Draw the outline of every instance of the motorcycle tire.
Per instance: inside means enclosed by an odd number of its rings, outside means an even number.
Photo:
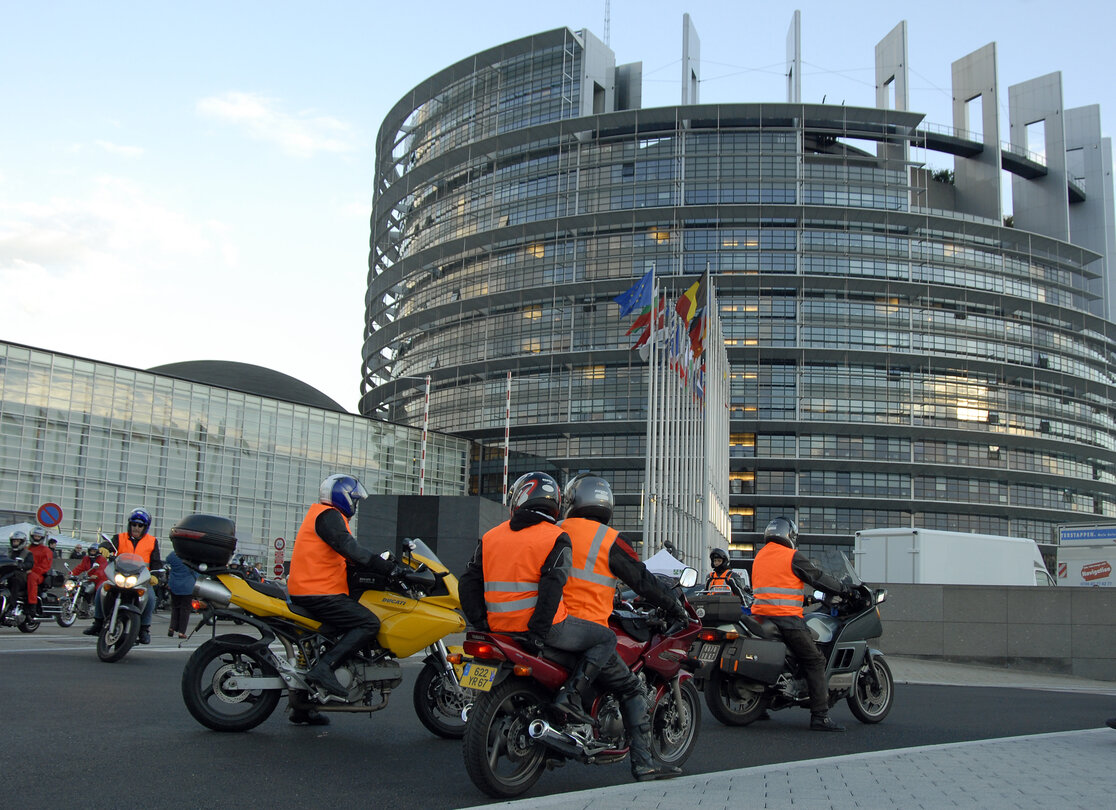
[[[429,662],[423,668],[416,681],[413,693],[414,708],[419,719],[426,728],[436,735],[448,739],[460,739],[464,736],[466,723],[462,718],[462,713],[473,702],[469,696],[460,694],[439,665],[435,662]]]
[[[764,691],[746,692],[747,698],[740,698],[732,682],[732,677],[719,670],[715,670],[706,684],[704,691],[706,703],[711,713],[722,724],[730,726],[745,726],[757,720],[767,708],[770,701],[768,696]]]
[[[862,723],[873,724],[881,722],[889,714],[894,698],[894,681],[888,663],[880,656],[873,656],[870,666],[868,662],[858,671],[850,694],[846,701],[853,715]],[[876,676],[873,684],[872,670]]]
[[[696,743],[701,724],[702,714],[698,690],[690,679],[680,684],[682,704],[678,705],[674,699],[672,690],[667,689],[662,698],[651,710],[651,745],[654,756],[665,765],[680,766],[689,758]]]
[[[17,625],[18,630],[23,633],[32,633],[38,630],[42,622],[38,618],[30,619],[25,618],[24,621]]]
[[[100,660],[107,663],[114,663],[122,660],[134,645],[138,637],[140,626],[140,618],[131,612],[121,610],[118,614],[115,624],[105,621],[103,628],[97,638],[97,653]]]
[[[223,680],[232,675],[248,675],[256,677],[278,677],[278,673],[271,664],[249,649],[258,640],[248,636],[230,633],[205,642],[188,659],[183,672],[181,684],[183,699],[188,710],[195,720],[210,729],[221,732],[243,732],[258,726],[272,714],[279,702],[282,689],[228,691],[223,688]]]
[[[77,615],[73,609],[73,601],[70,599],[63,599],[59,605],[59,613],[56,617],[56,621],[58,625],[64,628],[71,627],[77,620]]]
[[[480,694],[470,711],[463,738],[463,752],[467,773],[476,787],[493,798],[506,799],[523,794],[537,782],[546,766],[548,748],[530,738],[528,728],[531,721],[541,716],[552,698],[536,683],[517,678],[510,678],[496,686],[489,692]]]

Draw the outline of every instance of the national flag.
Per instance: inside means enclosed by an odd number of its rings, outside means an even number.
[[[650,306],[652,302],[652,294],[654,269],[647,272],[635,285],[614,298],[613,301],[620,306],[620,317],[625,317],[635,310]]]
[[[642,311],[636,321],[634,321],[625,334],[630,335],[638,329],[647,327],[650,323],[652,307],[649,303]],[[665,295],[660,293],[659,303],[657,309],[660,329],[662,327],[665,307]]]
[[[691,285],[679,298],[674,309],[684,321],[688,327],[696,314],[705,304],[707,275],[703,275],[700,280]]]
[[[704,350],[704,343],[706,334],[708,318],[703,310],[694,320],[690,327],[689,333],[691,348],[694,356],[700,358]]]

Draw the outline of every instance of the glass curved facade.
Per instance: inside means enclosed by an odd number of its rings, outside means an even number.
[[[88,540],[121,530],[129,510],[144,506],[153,516],[153,533],[167,544],[168,529],[188,513],[208,513],[232,517],[237,524],[238,553],[259,560],[268,559],[273,538],[292,539],[323,478],[340,471],[356,474],[372,494],[418,494],[421,429],[391,424],[79,358],[0,342],[0,504],[32,516],[40,504],[53,501],[62,507],[64,520],[58,531]],[[427,443],[426,490],[433,494],[460,495],[464,492],[468,441],[452,436],[430,434]]]
[[[637,531],[647,409],[646,374],[611,300],[652,267],[664,287],[680,291],[708,267],[714,275],[731,373],[731,506],[735,545],[744,550],[772,516],[794,513],[808,543],[848,543],[857,529],[902,525],[1025,536],[1047,542],[1058,523],[1116,517],[1114,325],[1089,312],[1097,255],[1075,245],[927,204],[926,174],[905,161],[881,158],[854,143],[914,144],[920,113],[797,104],[718,104],[588,114],[577,104],[583,36],[563,29],[498,47],[452,66],[412,91],[386,119],[378,139],[361,412],[421,425],[424,389],[414,378],[431,374],[430,424],[488,444],[503,442],[505,374],[512,371],[511,447],[572,470],[590,468],[610,478],[619,494],[618,528]]]

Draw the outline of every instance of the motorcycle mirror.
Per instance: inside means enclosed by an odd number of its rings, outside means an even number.
[[[403,542],[403,546],[409,551],[414,551],[417,547],[417,545],[413,539],[409,538],[404,538]]]
[[[876,604],[882,603],[886,600],[887,596],[887,589],[878,589],[875,593],[875,600]]]
[[[825,597],[825,593],[816,589],[813,593],[813,598],[818,602],[824,601]]]
[[[379,555],[382,559],[387,560],[391,560],[392,556],[390,551],[384,551]]]
[[[697,583],[698,573],[695,569],[687,567],[681,572],[679,579],[679,585],[684,588],[688,588],[692,587]]]

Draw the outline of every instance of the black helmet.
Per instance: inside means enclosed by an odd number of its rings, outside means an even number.
[[[770,521],[765,529],[764,536],[765,541],[780,540],[786,545],[793,549],[797,549],[798,533],[798,528],[795,520],[782,516],[778,516]]]
[[[567,483],[562,495],[565,517],[576,517],[589,519],[607,525],[611,520],[615,506],[615,502],[611,486],[604,478],[584,473],[576,476]]]
[[[27,537],[27,533],[21,530],[17,530],[12,532],[9,539],[11,550],[16,551],[21,550],[26,547],[28,538]]]
[[[524,509],[532,511],[557,519],[560,513],[561,501],[560,488],[553,477],[543,472],[531,472],[525,474],[515,481],[512,487],[509,500],[509,512],[512,516]]]
[[[42,527],[36,526],[30,530],[30,543],[33,545],[40,545],[46,540],[47,536],[46,532]]]
[[[713,561],[718,557],[724,562],[721,564],[727,566],[730,559],[728,554],[723,548],[715,548],[711,550],[709,557],[711,566],[715,569],[720,567]]]

